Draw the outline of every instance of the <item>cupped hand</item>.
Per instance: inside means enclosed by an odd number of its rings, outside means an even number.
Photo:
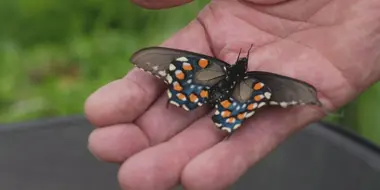
[[[268,109],[246,121],[228,140],[222,141],[225,134],[217,129],[210,118],[212,112],[204,108],[189,112],[173,106],[166,108],[167,98],[164,83],[138,69],[134,69],[123,78],[112,82],[101,88],[90,96],[85,105],[85,112],[90,122],[97,126],[89,138],[89,148],[94,155],[102,160],[121,164],[118,179],[123,189],[149,189],[162,190],[169,189],[180,183],[187,189],[224,189],[236,181],[243,173],[294,132],[312,122],[322,118],[323,114],[311,106],[301,106],[283,109]],[[210,2],[190,24],[166,41],[162,46],[188,50],[214,56],[227,62],[234,63],[241,47],[245,53],[251,44],[255,44],[250,56],[248,70],[256,70],[269,71],[303,80],[317,87],[320,101],[331,111],[345,104],[378,80],[380,76],[380,0],[320,0],[316,1],[298,0],[215,0]],[[189,0],[133,0],[144,7],[156,9],[175,6],[191,1]]]

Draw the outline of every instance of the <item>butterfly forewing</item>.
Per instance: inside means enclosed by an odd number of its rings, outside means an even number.
[[[279,105],[283,107],[287,107],[289,105],[306,104],[321,105],[321,104],[317,97],[317,92],[315,88],[311,85],[302,81],[292,78],[272,73],[260,71],[252,71],[247,73],[248,76],[254,77],[261,81],[267,85],[268,85],[272,92],[270,103],[272,105]]]
[[[207,102],[209,94],[208,90],[210,87],[226,77],[226,70],[230,65],[219,60],[206,55],[199,54],[192,52],[182,50],[160,47],[148,47],[150,48],[145,48],[135,53],[132,57],[131,61],[138,67],[160,78],[164,79],[169,86],[167,91],[170,103],[186,110],[191,110],[196,108]]]
[[[232,93],[231,97],[220,102],[216,106],[216,111],[212,118],[215,124],[221,129],[231,133],[239,127],[240,127],[243,122],[254,114],[256,109],[260,108],[265,105],[267,105],[271,95],[270,89],[262,82],[252,77],[246,77],[245,79],[237,83]]]

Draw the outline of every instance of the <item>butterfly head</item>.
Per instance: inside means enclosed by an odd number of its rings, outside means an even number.
[[[244,73],[247,70],[248,66],[248,57],[241,57],[243,58],[238,58],[237,62],[235,64],[235,68],[237,68],[237,70]]]
[[[253,46],[253,44],[252,44],[249,49],[246,57],[240,57],[241,52],[241,48],[238,55],[237,60],[235,64],[235,67],[237,71],[245,73],[248,67],[248,63],[250,51]]]

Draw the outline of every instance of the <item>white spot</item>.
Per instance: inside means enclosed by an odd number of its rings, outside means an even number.
[[[232,130],[230,128],[226,127],[222,127],[221,130],[228,131],[226,132],[231,133]]]
[[[289,104],[285,102],[281,102],[280,105],[281,107],[286,108],[288,105]]]
[[[188,82],[186,83],[191,84],[192,82],[192,80],[190,79],[186,81]]]
[[[172,92],[171,94],[170,90],[167,90],[168,97],[171,98],[172,96]]]
[[[223,125],[219,123],[215,123],[215,124],[217,127],[221,127]]]
[[[270,99],[271,97],[271,93],[269,92],[265,92],[264,95],[267,99]]]
[[[190,88],[193,88],[191,89],[195,88],[195,85],[191,85]]]
[[[219,115],[220,114],[219,110],[216,110],[215,113],[215,115]]]
[[[166,71],[159,71],[158,74],[162,76],[162,77],[166,76]]]
[[[236,110],[240,110],[240,106],[238,106],[237,105]]]
[[[183,109],[186,109],[184,110],[189,111],[189,108],[185,105],[184,104],[182,105]]]
[[[199,91],[200,90],[202,89],[202,86],[199,86],[197,87]]]
[[[267,104],[264,102],[262,102],[258,104],[258,108],[260,108],[264,106],[265,105]]]
[[[243,103],[242,108],[245,109],[247,105],[245,103],[244,105]]]
[[[296,105],[298,103],[296,101],[292,101],[291,103],[292,105]]]
[[[176,68],[174,64],[170,64],[169,66],[169,70],[172,71],[174,71]]]
[[[204,105],[200,102],[199,101],[197,105],[199,106],[201,106]]]
[[[258,104],[256,103],[253,104],[253,109],[256,109],[258,106]]]
[[[170,103],[178,107],[180,106],[178,103],[172,100],[168,103]]]
[[[232,106],[236,106],[238,104],[235,102],[233,102]]]
[[[252,112],[248,112],[245,116],[245,118],[248,118],[252,116],[255,112],[253,110]]]
[[[184,63],[183,64],[183,68],[186,66],[190,66],[191,68],[191,64],[186,62]]]
[[[177,61],[186,62],[189,60],[185,57],[180,57],[176,59]]]
[[[152,67],[153,70],[156,71],[158,70],[158,66],[156,66]]]
[[[175,75],[179,75],[177,74],[183,73],[181,70],[176,70],[175,73]]]
[[[269,104],[272,105],[278,105],[279,103],[274,101],[270,101]]]
[[[234,125],[233,129],[235,130],[241,126],[240,122],[239,124]]]
[[[169,75],[166,76],[166,80],[167,80],[170,85],[173,81],[172,77]]]

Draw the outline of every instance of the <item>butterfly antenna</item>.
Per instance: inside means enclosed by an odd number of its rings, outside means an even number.
[[[247,59],[249,59],[250,51],[252,49],[253,45],[252,43],[247,53]]]
[[[240,48],[238,56],[236,62],[238,61],[242,50],[242,48]]]

